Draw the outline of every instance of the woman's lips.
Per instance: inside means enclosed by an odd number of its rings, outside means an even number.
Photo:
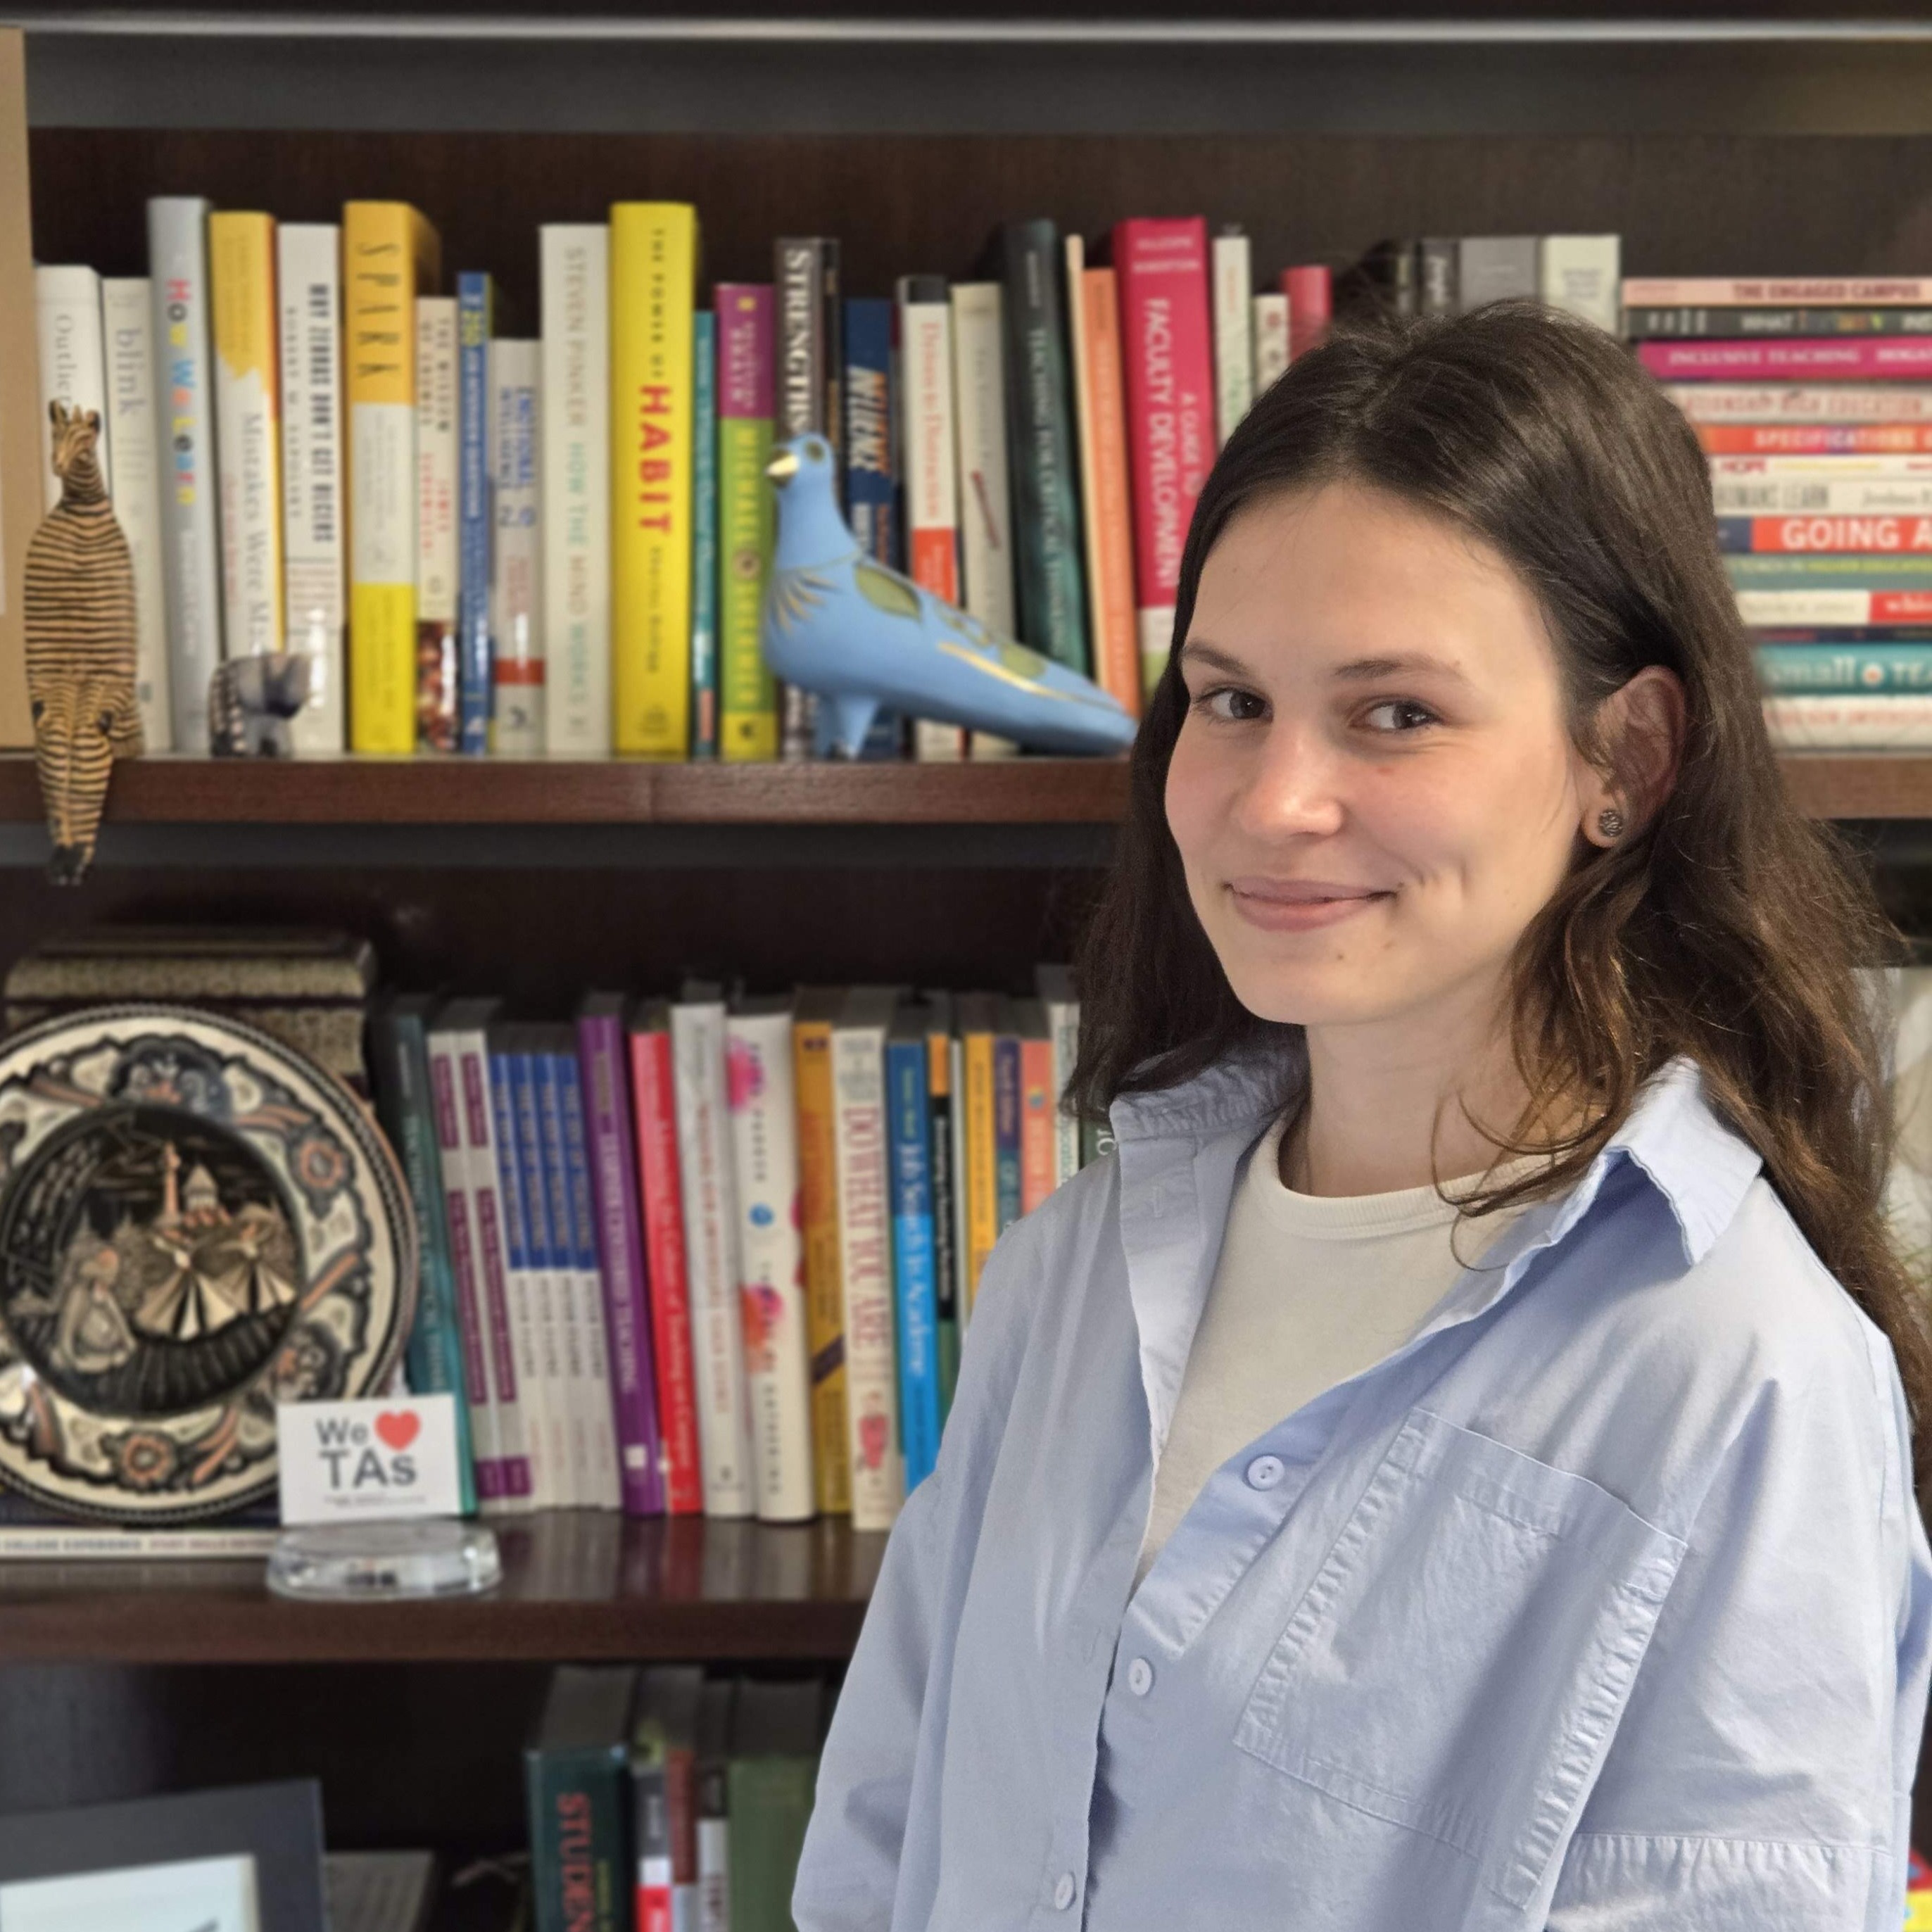
[[[1392,896],[1387,891],[1358,884],[1318,880],[1276,880],[1259,878],[1244,878],[1229,881],[1228,887],[1236,911],[1250,924],[1272,932],[1300,932],[1330,926],[1354,916]]]

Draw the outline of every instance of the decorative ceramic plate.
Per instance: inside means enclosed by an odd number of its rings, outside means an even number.
[[[295,1051],[248,1025],[190,1008],[130,1004],[98,1007],[26,1030],[0,1043],[0,1480],[56,1510],[147,1525],[185,1521],[232,1510],[272,1490],[275,1476],[274,1404],[279,1400],[352,1397],[380,1390],[406,1341],[418,1282],[414,1224],[397,1162],[350,1090]]]

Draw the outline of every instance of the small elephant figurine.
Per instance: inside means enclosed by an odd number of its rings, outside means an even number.
[[[70,409],[57,400],[50,404],[52,466],[62,485],[60,500],[35,530],[26,552],[23,607],[27,682],[34,731],[37,769],[53,848],[49,876],[57,884],[78,884],[93,859],[114,760],[139,755],[144,747],[136,692],[136,604],[130,553],[111,508],[98,461],[99,412]]]
[[[298,714],[309,698],[312,661],[306,652],[278,652],[250,655],[226,661],[216,668],[211,682],[209,701],[211,752],[214,757],[290,757],[295,749],[289,721]]]

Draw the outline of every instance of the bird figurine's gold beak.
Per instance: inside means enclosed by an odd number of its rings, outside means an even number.
[[[764,474],[775,483],[782,485],[796,475],[800,466],[798,458],[795,452],[788,449],[780,452],[767,464]]]

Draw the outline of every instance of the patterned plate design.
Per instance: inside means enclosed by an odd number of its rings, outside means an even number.
[[[276,1400],[355,1397],[381,1389],[407,1337],[418,1282],[414,1224],[396,1160],[350,1090],[286,1046],[247,1025],[189,1008],[130,1004],[99,1007],[26,1030],[0,1044],[0,1480],[58,1510],[147,1525],[192,1520],[233,1510],[273,1489]]]

